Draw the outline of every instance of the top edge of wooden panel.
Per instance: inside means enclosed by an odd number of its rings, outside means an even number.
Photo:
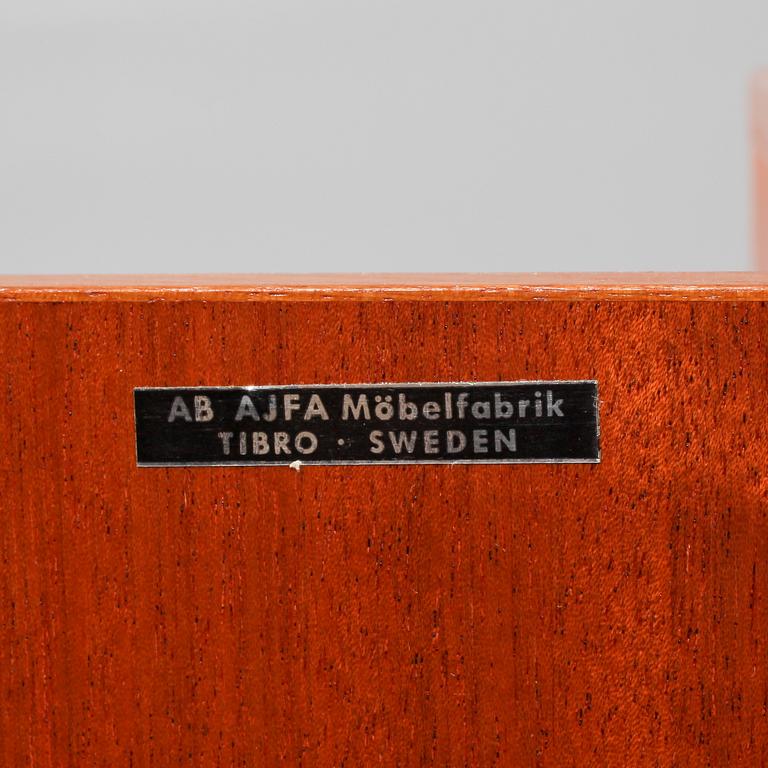
[[[711,300],[768,300],[768,273],[746,272],[692,273],[649,273],[601,273],[383,274],[142,275],[114,275],[0,276],[0,301],[61,302],[122,301],[276,301],[392,300],[453,301],[514,300]]]

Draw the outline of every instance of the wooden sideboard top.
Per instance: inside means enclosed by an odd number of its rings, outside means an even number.
[[[768,300],[768,273],[744,272],[682,273],[648,273],[505,273],[313,274],[93,275],[0,275],[0,300],[27,301],[133,301],[165,299],[180,300],[230,301],[301,300],[388,299],[403,298],[423,300],[569,300],[582,298],[660,300]]]
[[[0,293],[0,357],[0,767],[64,768],[106,766],[144,768],[400,766],[404,768],[629,766],[633,768],[751,768],[768,765],[768,625],[768,283],[758,275],[536,275],[4,278]],[[136,388],[282,385],[596,381],[599,394],[600,463],[178,467],[137,466]]]

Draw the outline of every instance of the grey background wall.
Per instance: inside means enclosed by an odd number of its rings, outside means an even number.
[[[749,269],[751,226],[748,85],[752,71],[768,64],[768,2],[760,0],[277,0],[0,0],[0,272],[378,271],[453,270]]]

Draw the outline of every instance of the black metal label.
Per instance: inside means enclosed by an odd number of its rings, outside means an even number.
[[[540,381],[534,382],[372,384],[223,387],[141,388],[134,390],[138,465],[143,466],[309,465],[407,463],[595,463],[600,461],[597,382],[591,381]]]

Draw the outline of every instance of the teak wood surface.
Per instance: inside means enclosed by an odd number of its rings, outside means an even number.
[[[179,766],[448,766],[574,767],[595,766],[765,766],[768,759],[768,284],[760,276],[495,276],[50,279],[4,278],[0,284],[0,689],[0,767]],[[138,386],[594,379],[599,382],[602,462],[594,465],[491,465],[283,467],[137,468],[131,391]]]

